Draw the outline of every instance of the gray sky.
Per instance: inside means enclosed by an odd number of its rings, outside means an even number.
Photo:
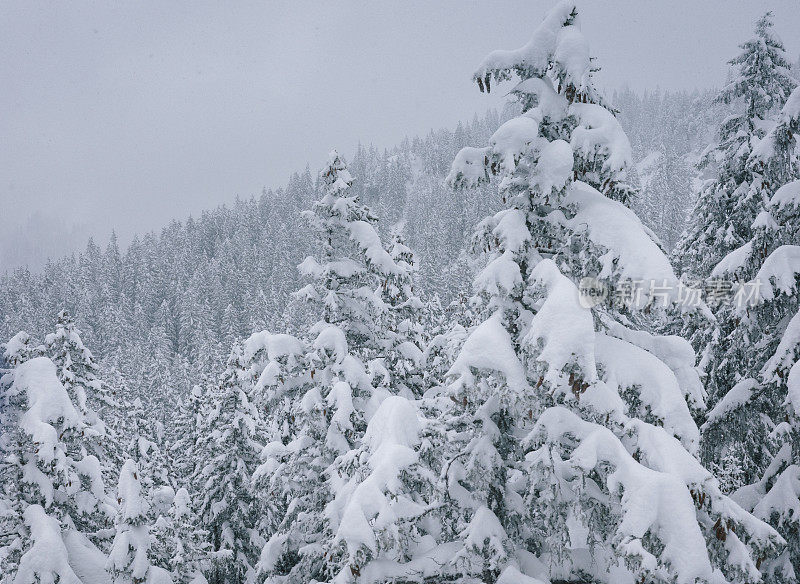
[[[228,2],[190,1],[84,2],[0,0],[0,220],[4,225],[65,223],[86,225],[86,234],[106,235],[113,226],[126,241],[133,232],[157,228],[172,217],[182,218],[239,196],[258,194],[263,186],[282,185],[292,171],[318,167],[332,146],[349,155],[359,140],[385,147],[434,127],[450,126],[498,104],[501,97],[481,95],[471,81],[471,72],[488,50],[521,46],[553,2],[536,0],[446,1]],[[585,0],[582,12],[582,27],[603,70],[598,78],[607,91],[627,84],[634,88],[687,88],[717,86],[725,79],[727,61],[750,33],[755,19],[767,8],[774,10],[777,30],[794,62],[800,50],[800,3],[796,0]]]

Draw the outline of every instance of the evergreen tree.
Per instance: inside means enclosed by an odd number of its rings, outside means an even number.
[[[800,508],[797,459],[799,451],[796,399],[798,367],[793,367],[800,356],[800,294],[800,245],[800,159],[797,152],[797,134],[800,130],[800,89],[795,89],[765,137],[755,148],[748,161],[754,175],[753,187],[763,207],[753,223],[753,238],[723,259],[712,273],[718,277],[731,277],[736,281],[735,298],[717,312],[723,336],[710,352],[709,371],[719,395],[703,429],[703,458],[732,457],[732,467],[740,469],[741,481],[749,484],[737,490],[736,497],[759,517],[772,523],[789,543],[788,555],[769,564],[776,581],[791,581],[800,570],[800,548],[798,544],[798,518],[794,510]]]
[[[751,226],[763,203],[760,197],[750,187],[754,179],[753,170],[747,163],[754,147],[764,135],[764,123],[785,101],[797,83],[791,76],[783,45],[772,32],[772,15],[768,11],[756,24],[755,37],[740,45],[742,52],[729,62],[736,70],[735,76],[717,97],[715,101],[726,104],[737,103],[739,112],[726,119],[719,129],[719,141],[708,147],[701,161],[701,166],[716,165],[716,176],[704,183],[698,195],[691,217],[691,224],[678,246],[676,257],[679,268],[693,278],[707,278],[713,268],[729,253],[749,241],[752,236]]]
[[[116,474],[120,463],[122,437],[116,434],[113,427],[118,426],[116,419],[112,422],[112,429],[103,420],[115,418],[121,415],[119,406],[109,386],[99,378],[100,369],[92,353],[84,344],[81,338],[81,332],[76,326],[71,316],[65,311],[61,311],[58,315],[55,332],[45,336],[45,352],[57,366],[59,379],[80,411],[90,431],[86,433],[84,442],[87,450],[84,454],[92,454],[103,463],[102,471],[105,480],[111,481]]]
[[[434,515],[439,495],[434,467],[438,460],[432,444],[441,440],[434,427],[420,416],[412,402],[402,396],[388,396],[380,405],[369,421],[359,447],[337,458],[330,472],[330,485],[334,495],[325,510],[326,522],[321,549],[326,562],[326,570],[332,582],[343,583],[366,581],[405,581],[414,577],[421,567],[413,561],[417,550],[435,540],[440,528]]]
[[[165,569],[153,564],[151,560],[151,547],[152,543],[151,528],[149,517],[150,505],[143,490],[139,468],[134,461],[128,459],[121,467],[117,491],[117,497],[119,508],[116,526],[116,533],[108,559],[107,568],[113,576],[116,584],[172,584],[172,578]]]
[[[316,283],[307,285],[297,295],[322,304],[322,322],[342,328],[351,349],[361,350],[364,357],[372,357],[381,349],[382,341],[374,324],[386,308],[380,297],[379,288],[388,285],[388,277],[401,277],[406,274],[397,266],[384,248],[374,227],[377,218],[370,209],[360,202],[358,196],[350,191],[353,179],[344,161],[336,151],[331,151],[326,169],[321,174],[326,189],[323,197],[314,203],[313,210],[303,212],[304,216],[318,234],[322,247],[322,262],[310,255],[299,266],[301,273],[314,279]]]
[[[0,379],[0,448],[4,454],[0,467],[0,563],[3,581],[18,584],[60,581],[78,584],[77,570],[84,574],[103,568],[84,564],[69,551],[80,545],[89,557],[102,555],[86,537],[97,535],[96,531],[113,511],[105,492],[100,461],[88,451],[86,442],[96,436],[58,378],[56,365],[47,357],[33,356],[28,335],[20,333],[4,348],[5,359],[16,367]]]
[[[775,552],[782,541],[772,529],[737,507],[719,489],[716,479],[694,459],[700,437],[686,402],[703,398],[675,372],[692,368],[674,355],[686,353],[685,342],[649,333],[645,315],[675,300],[676,278],[666,257],[625,203],[632,197],[625,179],[632,151],[623,130],[592,84],[593,65],[578,26],[575,4],[562,1],[547,15],[530,42],[519,50],[490,53],[475,75],[482,90],[515,74],[521,79],[513,91],[522,100],[523,114],[500,127],[485,148],[465,148],[457,155],[448,181],[455,186],[468,186],[500,175],[500,194],[506,208],[478,225],[475,248],[489,253],[489,262],[474,283],[483,300],[483,321],[470,333],[449,373],[449,407],[442,412],[448,428],[446,478],[449,505],[444,536],[462,548],[448,564],[452,574],[494,583],[522,549],[545,559],[548,578],[614,581],[625,578],[655,582],[759,579],[760,557]],[[610,303],[580,301],[577,281],[594,273],[613,291],[628,291]]]
[[[206,580],[203,573],[208,563],[208,548],[207,535],[200,525],[199,519],[192,505],[192,500],[186,488],[180,488],[176,493],[170,512],[169,533],[172,553],[170,559],[170,565],[175,581],[179,583],[196,584],[205,584]]]
[[[199,385],[194,385],[188,397],[181,401],[179,408],[179,413],[172,432],[173,437],[168,444],[167,449],[173,462],[170,467],[173,471],[173,475],[181,484],[187,484],[195,474],[200,456],[197,447],[203,425],[204,418],[207,413],[204,409],[206,405],[203,388]]]
[[[384,318],[377,324],[385,330],[385,365],[389,376],[386,382],[392,387],[393,392],[419,396],[423,393],[421,362],[425,338],[423,323],[426,307],[415,291],[413,276],[419,266],[414,253],[405,243],[402,224],[394,227],[389,252],[393,261],[400,270],[395,277],[387,277],[383,289],[383,300],[386,306]]]
[[[201,431],[198,450],[201,454],[200,463],[194,477],[194,491],[199,497],[198,512],[204,529],[208,531],[208,539],[212,564],[205,575],[211,584],[239,584],[252,581],[254,563],[258,556],[259,535],[255,529],[257,505],[251,488],[251,478],[256,466],[261,446],[259,434],[262,422],[252,399],[252,386],[247,375],[240,346],[235,345],[228,360],[227,367],[215,388],[206,395],[209,402],[208,413]]]
[[[337,478],[325,476],[330,465],[338,465],[359,447],[366,428],[366,418],[392,389],[393,374],[398,373],[396,381],[408,379],[408,370],[388,370],[386,364],[397,364],[401,358],[415,358],[421,350],[402,345],[415,332],[413,323],[403,324],[420,305],[410,285],[411,252],[397,241],[393,249],[396,258],[384,248],[374,226],[376,218],[351,189],[353,180],[342,159],[334,150],[322,175],[325,193],[306,216],[320,236],[323,252],[322,261],[310,256],[299,267],[316,281],[299,291],[297,295],[320,305],[322,319],[310,328],[310,349],[301,361],[296,357],[300,348],[296,340],[284,339],[280,345],[293,348],[285,364],[274,360],[278,353],[259,366],[259,384],[264,386],[270,441],[262,454],[263,462],[256,474],[256,482],[275,497],[266,512],[264,530],[270,536],[262,552],[258,568],[270,578],[287,580],[321,578],[338,573],[331,551],[326,561],[321,555],[334,528],[324,509],[337,493]],[[247,344],[257,346],[255,334]],[[378,377],[387,382],[373,386]]]

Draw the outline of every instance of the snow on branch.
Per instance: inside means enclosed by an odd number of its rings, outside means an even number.
[[[474,329],[465,342],[457,358],[446,375],[455,379],[451,385],[451,391],[457,394],[465,387],[469,387],[475,382],[474,370],[479,370],[500,373],[511,388],[517,391],[524,391],[528,386],[524,369],[511,344],[511,337],[502,322],[502,311],[498,311]]]
[[[490,91],[492,78],[498,81],[509,79],[513,71],[522,78],[535,77],[544,77],[561,40],[565,40],[566,46],[562,49],[561,59],[566,59],[573,53],[584,54],[583,48],[574,35],[567,35],[566,40],[561,34],[561,30],[575,21],[577,12],[575,2],[562,1],[553,8],[534,32],[530,41],[521,48],[514,50],[497,50],[490,53],[479,66],[473,75],[481,90]],[[575,66],[580,64],[579,60],[569,58],[570,71],[574,76],[581,72],[575,70]]]

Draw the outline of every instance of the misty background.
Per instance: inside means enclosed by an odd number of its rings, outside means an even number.
[[[89,235],[103,242],[115,229],[123,246],[137,233],[159,228],[173,218],[181,218],[284,184],[292,172],[319,168],[332,146],[351,157],[360,143],[388,149],[408,136],[425,135],[431,128],[450,127],[503,105],[504,90],[488,96],[477,91],[470,78],[474,68],[489,50],[522,46],[552,2],[507,0],[490,2],[349,2],[134,3],[0,2],[0,165],[0,273],[26,263],[39,268],[45,258],[83,248]],[[776,29],[794,62],[800,52],[800,12],[797,0],[754,1],[732,0],[690,1],[610,0],[589,2],[582,8],[583,31],[603,68],[597,79],[609,95],[616,89],[687,89],[719,87],[728,75],[725,62],[737,53],[737,45],[751,35],[754,22],[767,8],[774,12]]]

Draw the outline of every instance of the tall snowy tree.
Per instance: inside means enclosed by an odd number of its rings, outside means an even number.
[[[115,538],[108,558],[107,567],[114,578],[115,584],[172,584],[173,581],[168,571],[152,562],[151,555],[152,538],[149,514],[150,506],[142,486],[140,470],[133,460],[127,459],[120,470],[117,492],[117,498],[119,506]]]
[[[251,477],[256,467],[261,445],[258,433],[261,426],[260,416],[252,400],[252,386],[246,372],[240,346],[235,345],[228,360],[227,367],[215,388],[206,394],[209,401],[208,415],[202,428],[198,450],[202,455],[194,479],[194,490],[199,496],[198,511],[210,545],[211,566],[205,576],[211,584],[241,584],[254,579],[253,565],[258,557],[259,535],[256,530],[256,503],[251,486]]]
[[[59,378],[83,416],[86,423],[93,431],[86,436],[85,443],[89,453],[97,457],[103,464],[102,472],[106,481],[113,481],[122,462],[122,442],[125,437],[119,435],[121,411],[119,402],[115,397],[112,388],[99,377],[100,369],[91,351],[84,345],[80,332],[68,311],[62,311],[58,314],[55,332],[45,336],[45,352],[57,366]],[[111,420],[109,424],[104,423],[107,418]]]
[[[322,198],[314,203],[313,210],[303,213],[319,237],[322,247],[322,257],[318,259],[310,255],[298,267],[303,274],[316,280],[299,291],[298,295],[312,301],[319,301],[322,307],[322,322],[342,329],[351,348],[360,350],[366,358],[374,356],[382,347],[381,331],[373,325],[386,309],[380,295],[380,288],[389,285],[389,278],[405,277],[407,273],[398,267],[383,246],[374,226],[378,219],[370,209],[361,203],[357,195],[351,191],[353,179],[343,159],[336,151],[332,151],[322,175],[325,191]]]
[[[351,189],[353,180],[342,158],[334,150],[322,175],[325,193],[306,216],[321,239],[323,254],[320,260],[310,255],[298,268],[316,281],[300,290],[298,295],[320,306],[321,319],[309,330],[309,348],[299,369],[296,354],[283,364],[270,358],[258,382],[264,386],[269,415],[270,441],[261,456],[265,459],[256,475],[257,482],[276,496],[267,517],[269,539],[262,552],[259,569],[272,578],[321,578],[332,569],[319,556],[326,526],[324,509],[333,496],[323,474],[334,461],[357,447],[366,427],[366,416],[376,409],[378,399],[391,391],[386,387],[373,387],[373,378],[391,378],[391,372],[385,367],[387,352],[400,350],[402,342],[395,343],[401,327],[392,328],[406,301],[417,302],[410,289],[410,270],[397,264],[384,247],[374,227],[376,218]],[[406,251],[396,248],[398,259],[408,260]],[[299,348],[296,341],[284,340],[285,346]]]
[[[800,571],[800,521],[798,517],[800,486],[797,461],[800,454],[798,418],[800,366],[795,366],[800,357],[800,182],[800,158],[797,151],[797,135],[800,131],[800,89],[795,89],[765,136],[756,146],[748,161],[754,175],[753,188],[763,205],[753,224],[753,238],[723,259],[713,272],[715,276],[732,278],[737,282],[734,300],[717,312],[721,330],[727,335],[712,349],[709,366],[710,375],[719,389],[720,395],[703,428],[703,454],[706,459],[722,459],[739,472],[730,488],[740,487],[735,496],[759,517],[772,523],[790,543],[788,556],[771,564],[775,577],[791,581]]]
[[[767,12],[756,24],[755,36],[741,45],[742,52],[730,62],[735,72],[734,77],[716,98],[717,102],[728,104],[735,103],[738,111],[724,121],[719,130],[719,140],[708,147],[701,161],[701,167],[710,166],[716,168],[716,176],[703,184],[693,210],[689,227],[679,243],[676,253],[676,260],[681,271],[693,278],[707,278],[714,267],[729,253],[749,241],[752,236],[751,226],[764,201],[750,188],[754,178],[752,168],[746,163],[755,146],[765,133],[765,121],[781,107],[797,83],[791,75],[783,44],[772,32],[772,14]]]
[[[389,249],[392,259],[400,271],[393,277],[387,277],[383,289],[383,297],[386,308],[382,319],[377,325],[383,327],[385,337],[384,344],[385,366],[389,374],[386,383],[392,386],[394,392],[401,392],[419,396],[423,392],[421,362],[425,340],[423,325],[425,306],[416,291],[413,278],[418,268],[418,262],[414,253],[406,244],[402,233],[403,225],[393,226],[392,240]]]
[[[204,398],[204,388],[196,384],[192,389],[188,397],[181,401],[177,418],[171,440],[167,447],[170,454],[169,458],[174,461],[171,466],[175,478],[186,484],[196,472],[200,455],[197,445],[200,438],[207,404]]]
[[[59,581],[77,584],[84,578],[95,578],[102,570],[102,554],[89,540],[114,511],[106,494],[99,460],[94,454],[87,454],[89,442],[97,436],[58,378],[56,365],[48,357],[33,356],[27,335],[21,333],[5,346],[5,359],[16,367],[0,379],[0,449],[4,453],[0,465],[0,555],[1,581],[28,584]]]
[[[702,403],[702,388],[691,372],[693,354],[684,340],[649,333],[644,315],[677,300],[677,280],[668,261],[634,213],[626,207],[631,193],[625,178],[632,158],[627,137],[592,83],[594,67],[579,27],[575,3],[560,1],[521,50],[492,52],[474,75],[481,89],[516,75],[521,79],[511,92],[521,98],[523,114],[500,127],[485,148],[465,148],[457,156],[448,180],[455,186],[469,186],[499,175],[500,196],[506,208],[479,224],[475,248],[489,253],[489,262],[474,283],[484,303],[484,321],[471,331],[451,371],[443,412],[449,426],[445,474],[450,505],[446,537],[461,547],[448,565],[454,577],[494,582],[505,571],[527,566],[533,577],[536,563],[527,560],[531,552],[543,560],[542,575],[551,579],[606,581],[758,581],[761,561],[783,543],[777,533],[723,495],[715,478],[695,460],[699,436],[687,403]],[[581,302],[577,282],[593,274],[613,292],[613,302]]]

